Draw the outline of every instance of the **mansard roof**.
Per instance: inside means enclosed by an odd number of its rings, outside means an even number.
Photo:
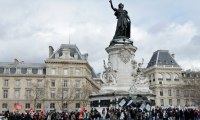
[[[62,50],[66,48],[69,49],[70,49],[70,56],[74,57],[74,53],[75,55],[77,52],[78,56],[78,60],[85,60],[85,58],[86,60],[85,55],[82,55],[79,50],[77,46],[74,44],[61,44],[61,45],[50,57],[51,59],[55,59],[55,54],[58,53],[59,53],[59,56],[62,56]]]
[[[176,61],[169,52],[168,50],[157,50],[157,51],[153,53],[153,55],[148,64],[147,67],[148,68],[154,65],[178,65],[178,63]]]

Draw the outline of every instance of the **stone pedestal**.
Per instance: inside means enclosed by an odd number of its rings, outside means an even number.
[[[97,108],[97,105],[95,108],[99,109],[97,110],[101,110],[106,107],[103,104],[107,101],[115,99],[120,99],[125,96],[130,95],[134,96],[135,101],[137,101],[135,97],[139,94],[148,98],[148,100],[153,99],[154,99],[155,95],[153,95],[151,90],[149,90],[148,82],[145,76],[143,76],[142,69],[143,61],[137,65],[137,61],[135,61],[135,53],[137,49],[138,48],[134,46],[132,41],[128,39],[114,39],[116,40],[112,40],[110,46],[105,49],[107,51],[108,55],[108,61],[107,66],[104,60],[104,66],[105,70],[102,75],[102,79],[103,83],[101,87],[101,89],[98,94],[94,94],[90,95],[91,101],[95,101],[94,103],[98,103],[99,100],[99,104]],[[111,106],[111,104],[108,105]],[[118,107],[118,102],[117,105]],[[93,107],[95,106],[90,106]]]

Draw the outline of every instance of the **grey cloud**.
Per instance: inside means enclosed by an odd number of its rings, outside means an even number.
[[[159,32],[163,32],[167,26],[165,23],[158,23],[152,26],[148,29],[148,32],[154,34],[158,34]]]

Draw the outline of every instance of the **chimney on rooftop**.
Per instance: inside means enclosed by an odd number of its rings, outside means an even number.
[[[14,61],[14,65],[17,65],[19,62],[15,57]]]
[[[53,54],[54,50],[52,46],[49,46],[49,57]]]
[[[175,60],[175,54],[172,54],[172,56]]]

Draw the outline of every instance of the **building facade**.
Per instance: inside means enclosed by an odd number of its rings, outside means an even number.
[[[1,90],[0,95],[0,103],[2,106],[0,110],[2,113],[6,111],[13,111],[13,106],[17,103],[21,104],[23,110],[27,111],[31,108],[38,112],[42,110],[44,106],[49,106],[49,111],[54,111],[55,109],[58,111],[75,111],[79,108],[83,106],[89,108],[90,101],[89,100],[89,95],[93,92],[98,93],[101,85],[101,80],[99,76],[95,73],[93,69],[88,62],[88,54],[81,54],[79,50],[76,45],[63,44],[54,52],[53,47],[49,46],[49,57],[44,62],[46,63],[30,63],[20,62],[15,58],[14,63],[10,62],[0,62],[0,81],[2,81],[0,85]]]
[[[182,106],[186,104],[186,100],[188,95],[187,89],[189,88],[184,85],[191,83],[189,82],[194,81],[199,81],[199,79],[198,74],[195,78],[191,76],[192,77],[188,77],[184,74],[186,74],[182,69],[175,59],[175,55],[174,54],[170,54],[168,50],[159,50],[155,52],[154,52],[152,57],[149,62],[147,67],[144,71],[145,76],[148,78],[149,82],[149,86],[150,88],[156,96],[155,103],[156,101],[156,106],[160,106],[163,107],[167,105],[175,106]],[[196,105],[193,101],[194,98],[190,97],[189,97],[187,101],[189,107],[193,107],[191,106],[197,107],[197,103]],[[190,76],[190,73],[186,73],[189,74]],[[193,85],[195,84],[194,82]]]

